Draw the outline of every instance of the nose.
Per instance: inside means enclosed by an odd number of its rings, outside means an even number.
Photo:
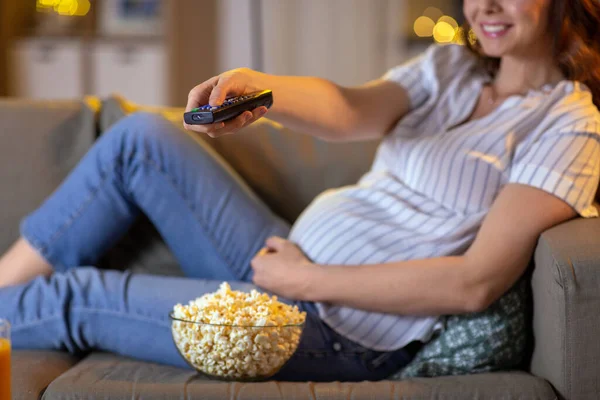
[[[484,14],[488,15],[500,12],[501,11],[501,7],[498,0],[480,0],[480,6],[481,10]]]

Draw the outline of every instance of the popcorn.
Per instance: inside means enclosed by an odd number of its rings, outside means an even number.
[[[296,350],[299,342],[306,316],[306,312],[300,312],[296,306],[290,306],[278,301],[276,296],[270,297],[266,294],[253,290],[249,293],[233,291],[228,283],[224,282],[220,286],[219,290],[190,301],[188,305],[175,304],[173,312],[172,334],[178,350],[189,363],[199,370],[211,375],[233,379],[244,379],[270,376],[277,372]]]

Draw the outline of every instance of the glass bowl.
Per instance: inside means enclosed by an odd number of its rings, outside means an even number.
[[[274,326],[255,326],[221,325],[191,321],[177,318],[170,312],[172,336],[179,353],[191,367],[213,379],[233,381],[260,381],[265,380],[277,373],[296,351],[305,324]]]

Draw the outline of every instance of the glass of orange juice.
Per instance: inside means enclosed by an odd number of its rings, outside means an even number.
[[[11,400],[11,373],[10,375],[11,365],[10,358],[11,354],[10,333],[10,325],[8,321],[0,319],[0,400]]]

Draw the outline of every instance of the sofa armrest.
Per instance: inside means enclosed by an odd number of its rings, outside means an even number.
[[[534,255],[535,267],[532,278],[534,348],[531,367],[531,372],[550,381],[560,395],[567,399],[585,399],[596,398],[600,390],[600,219],[585,219],[579,218],[552,228],[542,234]]]

